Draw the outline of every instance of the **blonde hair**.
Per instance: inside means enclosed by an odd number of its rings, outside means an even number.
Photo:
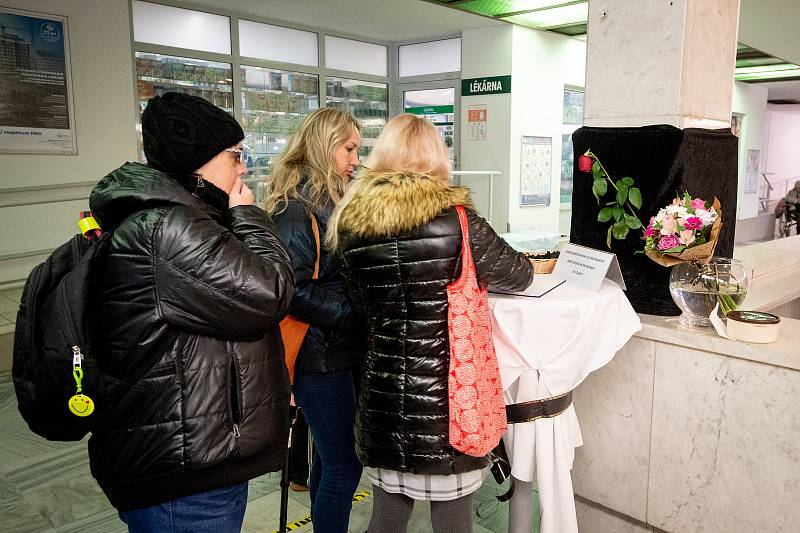
[[[403,114],[395,117],[387,123],[376,142],[365,165],[372,171],[410,171],[449,180],[451,169],[448,151],[437,129],[429,120],[410,114]]]
[[[262,206],[269,214],[276,214],[286,209],[290,198],[302,200],[313,210],[321,211],[331,199],[335,205],[341,200],[345,189],[345,180],[335,172],[335,151],[355,132],[360,132],[360,127],[356,119],[346,112],[333,108],[320,108],[306,116],[277,160],[267,182],[270,187],[270,193],[263,202]],[[308,180],[301,186],[304,176]]]
[[[369,174],[373,176],[386,176],[401,172],[409,172],[428,175],[447,181],[450,177],[451,168],[448,151],[437,129],[429,120],[410,114],[403,114],[395,117],[386,124],[376,142],[365,165]],[[376,184],[374,179],[371,184],[365,184],[365,179],[360,178],[351,182],[344,197],[337,205],[329,219],[325,242],[326,247],[334,251],[339,246],[339,235],[338,226],[342,212],[358,192]]]

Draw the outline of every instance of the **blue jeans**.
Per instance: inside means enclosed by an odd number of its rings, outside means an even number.
[[[241,531],[247,501],[248,483],[245,482],[179,498],[154,506],[119,513],[121,520],[127,524],[130,533],[190,533],[224,533]]]
[[[355,419],[355,394],[352,374],[350,370],[320,374],[296,374],[293,387],[296,403],[301,408],[313,439],[314,451],[309,482],[313,525],[315,533],[343,533],[347,531],[353,495],[361,477],[362,467],[355,453],[354,425]]]

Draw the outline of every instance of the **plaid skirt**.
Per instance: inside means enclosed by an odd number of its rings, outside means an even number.
[[[447,501],[456,499],[476,491],[481,485],[490,467],[457,474],[445,475],[431,475],[413,474],[387,469],[366,467],[365,470],[371,483],[390,493],[396,493],[403,494],[415,500]]]

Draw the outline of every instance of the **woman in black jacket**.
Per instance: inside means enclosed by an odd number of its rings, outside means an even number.
[[[368,336],[357,413],[356,438],[359,455],[374,486],[375,499],[369,531],[375,533],[405,532],[415,499],[430,500],[434,532],[472,532],[472,494],[481,485],[488,459],[461,454],[449,445],[448,381],[450,352],[448,333],[448,287],[461,273],[461,245],[470,245],[479,283],[503,291],[524,290],[534,278],[530,261],[506,244],[475,211],[467,189],[448,185],[450,170],[446,149],[433,124],[414,115],[401,115],[387,123],[366,164],[371,170],[355,179],[329,224],[328,245],[339,250],[342,274],[359,311],[366,317]],[[456,205],[466,207],[470,242],[463,243]]]
[[[290,315],[310,325],[296,361],[293,389],[297,405],[301,408],[313,439],[314,447],[309,484],[314,532],[343,533],[347,531],[352,499],[362,472],[354,447],[355,398],[353,372],[363,357],[365,333],[343,290],[335,257],[321,245],[318,279],[311,279],[318,253],[311,223],[312,215],[318,224],[320,239],[324,236],[332,209],[342,196],[346,185],[359,161],[360,132],[358,124],[352,116],[334,108],[324,108],[311,113],[301,124],[277,162],[271,176],[271,193],[263,206],[272,215],[281,236],[289,251],[296,280],[296,290],[289,311]]]
[[[97,283],[98,296],[93,324],[102,348],[94,351],[104,372],[133,385],[101,421],[88,442],[91,472],[131,531],[239,531],[247,500],[248,480],[281,468],[288,428],[289,388],[277,326],[292,297],[293,275],[287,253],[269,219],[253,202],[253,194],[240,179],[246,170],[241,161],[243,131],[232,116],[201,98],[168,92],[150,100],[142,116],[144,150],[149,164],[127,163],[102,179],[91,193],[90,205],[104,232],[114,231],[102,278]]]

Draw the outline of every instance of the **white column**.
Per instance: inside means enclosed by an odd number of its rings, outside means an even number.
[[[585,119],[586,126],[617,127],[668,124],[681,128],[692,127],[720,128],[729,126],[738,28],[739,0],[589,0]]]

